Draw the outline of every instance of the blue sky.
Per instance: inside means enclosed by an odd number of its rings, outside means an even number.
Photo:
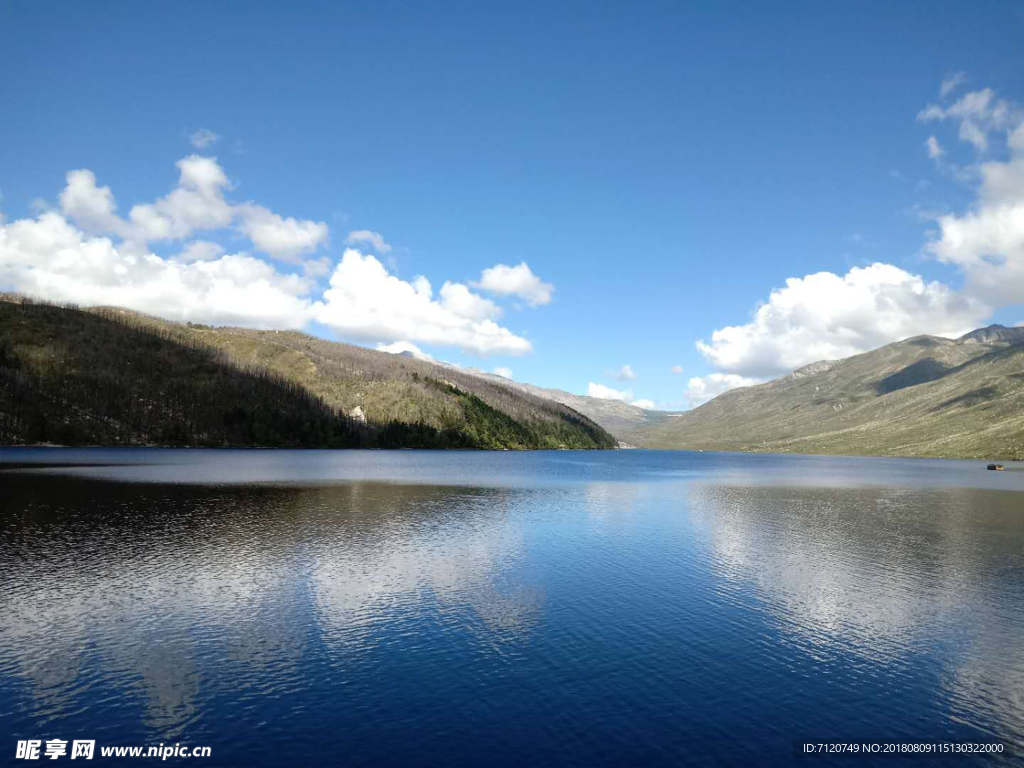
[[[575,391],[590,391],[682,409],[734,384],[771,378],[813,358],[852,353],[919,332],[953,333],[990,320],[1023,321],[1022,184],[1014,135],[1024,94],[1024,6],[1013,2],[829,3],[85,3],[6,2],[0,8],[3,123],[0,176],[6,236],[0,243],[0,286],[82,303],[127,303],[169,317],[291,327],[370,346],[407,342],[438,358],[487,369],[508,368],[518,380]],[[378,232],[388,245],[376,247],[349,234]],[[66,196],[69,170],[91,170]],[[802,281],[772,302],[769,295],[795,278]],[[483,271],[527,263],[524,273]],[[429,296],[412,281],[420,274],[432,284]],[[214,161],[175,166],[190,155]]]

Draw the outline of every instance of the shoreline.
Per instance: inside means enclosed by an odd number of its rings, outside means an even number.
[[[1024,459],[1014,459],[998,456],[931,456],[842,453],[809,453],[793,451],[772,451],[653,447],[630,445],[619,445],[612,448],[484,448],[462,447],[443,448],[413,447],[384,448],[376,447],[348,447],[340,448],[297,446],[293,447],[275,446],[217,446],[150,444],[126,445],[65,445],[50,443],[33,444],[0,444],[0,450],[35,449],[80,450],[146,450],[277,451],[414,451],[441,452],[477,452],[510,453],[556,451],[609,452],[658,451],[681,453],[758,456],[789,456],[835,458],[855,458],[884,460],[899,459],[916,460],[998,462],[1008,465],[1006,471],[1024,471]]]

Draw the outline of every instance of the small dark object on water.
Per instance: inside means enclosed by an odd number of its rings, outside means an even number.
[[[986,469],[991,470],[1002,471],[1006,468],[1001,464],[989,464]]]

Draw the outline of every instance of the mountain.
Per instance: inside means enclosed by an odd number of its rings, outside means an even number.
[[[293,331],[269,331],[174,323],[118,308],[77,309],[30,302],[19,297],[0,296],[0,444],[53,442],[63,444],[347,447],[610,448],[620,441],[643,447],[868,455],[998,458],[1024,458],[1024,329],[991,325],[954,340],[921,335],[846,359],[818,361],[767,384],[732,390],[689,412],[672,413],[515,382],[497,375],[328,341]]]
[[[491,381],[442,365],[324,340],[294,331],[267,331],[174,323],[118,308],[77,309],[30,302],[20,297],[0,296],[0,444],[37,443],[125,445],[149,444],[227,446],[495,448],[615,448],[616,440],[590,419],[571,408],[501,382]]]
[[[968,333],[957,340],[921,335],[842,360],[819,361],[766,384],[732,390],[697,408],[641,429],[633,440],[644,447],[894,456],[1005,458],[1024,458],[1024,329],[994,325]]]
[[[586,416],[600,425],[623,443],[630,443],[647,431],[665,423],[678,414],[671,412],[644,409],[622,401],[578,395],[563,390],[539,387],[531,384],[516,382],[498,375],[467,368],[467,372],[489,380],[501,383],[532,395],[560,403]]]
[[[984,327],[966,334],[958,340],[962,342],[989,343],[1001,343],[1018,344],[1024,342],[1024,327],[1008,327],[997,324]]]

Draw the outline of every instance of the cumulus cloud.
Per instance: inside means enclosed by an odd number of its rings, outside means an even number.
[[[720,373],[716,372],[703,377],[694,377],[689,379],[687,388],[684,395],[691,407],[696,407],[729,390],[741,387],[752,386],[763,382],[759,379],[746,377],[735,374]]]
[[[460,317],[476,320],[494,319],[500,316],[503,311],[494,302],[470,291],[466,285],[459,283],[445,282],[439,292],[442,306],[447,310]],[[416,279],[425,280],[425,278],[419,277]],[[426,284],[429,289],[429,283]]]
[[[248,237],[259,250],[279,260],[291,262],[299,262],[301,256],[312,252],[328,241],[328,226],[323,222],[285,218],[263,207],[249,203],[236,208],[240,216],[239,230]]]
[[[526,262],[522,262],[514,267],[503,264],[498,264],[483,271],[479,280],[473,286],[498,294],[519,296],[532,306],[544,305],[550,303],[554,289],[552,284],[543,282],[538,276],[534,274]]]
[[[223,138],[218,134],[207,128],[201,128],[190,135],[189,139],[192,145],[198,149],[205,149]]]
[[[322,222],[283,217],[263,207],[252,203],[232,204],[224,196],[233,187],[215,158],[192,155],[178,161],[179,177],[178,186],[168,194],[151,203],[137,204],[130,209],[126,220],[116,213],[116,202],[109,187],[98,185],[95,175],[85,168],[67,173],[67,183],[59,198],[62,213],[88,233],[113,235],[122,239],[121,249],[137,255],[145,255],[149,242],[186,239],[196,232],[226,228],[234,223],[238,231],[248,237],[257,249],[276,259],[292,262],[326,244],[328,237],[328,226]]]
[[[1005,160],[982,162],[976,166],[976,175],[979,180],[977,199],[969,209],[961,213],[949,213],[935,217],[938,230],[926,247],[939,261],[957,266],[967,278],[965,291],[997,306],[1020,303],[1024,294],[1024,115],[1014,106],[1008,104],[1005,141],[1008,156]]]
[[[378,254],[385,255],[392,250],[392,246],[387,243],[384,238],[379,232],[367,230],[357,230],[349,232],[345,242],[351,245],[366,244],[373,248]]]
[[[85,168],[68,172],[66,176],[66,185],[59,197],[60,208],[66,216],[75,221],[86,231],[103,232],[122,232],[126,226],[116,214],[116,204],[112,192],[108,186],[98,186],[93,172]]]
[[[497,375],[501,376],[508,379],[513,379],[513,371],[507,367],[503,367],[499,366],[494,368],[492,372]]]
[[[416,345],[408,341],[403,340],[387,344],[379,342],[376,346],[376,350],[393,354],[407,354],[418,360],[432,362],[435,360],[432,356],[424,352]]]
[[[937,161],[941,159],[945,152],[935,136],[930,136],[925,143],[926,148],[929,158]]]
[[[641,408],[652,409],[656,406],[653,401],[646,399],[634,399],[632,390],[619,390],[594,382],[588,382],[587,396],[595,398],[618,401],[630,404]]]
[[[633,393],[629,390],[618,390],[598,383],[588,382],[587,396],[602,399],[614,400],[627,402],[633,399]]]
[[[120,227],[112,225],[107,231],[122,235],[132,249],[144,250],[148,241],[184,239],[197,230],[219,229],[228,226],[234,218],[234,208],[223,196],[231,187],[226,175],[215,158],[193,155],[178,161],[179,177],[178,187],[153,203],[134,205],[129,212],[129,221]],[[74,212],[65,209],[65,213],[75,220]]]
[[[304,274],[312,278],[320,278],[329,274],[333,266],[333,262],[327,255],[319,258],[307,258],[301,264]]]
[[[479,355],[498,354],[520,355],[532,351],[530,342],[493,322],[499,310],[492,302],[474,294],[461,284],[446,282],[439,292],[439,300],[434,299],[431,284],[421,275],[410,283],[391,275],[377,258],[348,248],[330,278],[330,285],[314,309],[318,321],[351,338],[386,341],[402,340],[456,346]]]
[[[87,305],[116,305],[160,315],[172,319],[269,327],[301,328],[307,321],[310,303],[304,296],[311,286],[302,278],[277,272],[270,264],[243,254],[225,255],[213,260],[184,263],[152,254],[136,255],[117,248],[109,237],[88,236],[57,212],[47,212],[34,219],[19,220],[0,228],[0,284],[32,296]]]
[[[625,364],[620,369],[608,371],[606,375],[620,381],[631,381],[636,379],[637,377],[631,366],[629,364]]]
[[[216,242],[200,240],[189,242],[186,246],[174,259],[181,262],[207,261],[215,259],[224,254],[224,248]]]
[[[301,259],[328,239],[324,223],[282,216],[252,202],[234,204],[224,196],[232,187],[216,159],[193,155],[178,162],[179,182],[170,193],[152,202],[133,205],[125,218],[119,215],[113,192],[86,169],[69,172],[58,210],[44,210],[36,217],[0,223],[0,288],[47,299],[84,305],[118,305],[178,320],[275,328],[303,328],[316,320],[351,338],[386,344],[390,352],[397,342],[420,357],[416,342],[458,347],[473,354],[521,354],[531,351],[530,341],[497,324],[502,308],[461,283],[445,282],[435,297],[430,282],[421,276],[408,283],[390,275],[377,259],[350,248],[338,263],[323,257]],[[205,231],[245,234],[256,250],[293,266],[291,271],[245,252],[227,253],[218,241],[194,237]],[[150,241],[183,241],[183,245],[172,256],[160,256],[147,248]],[[328,288],[321,292],[317,279],[330,275]]]
[[[852,269],[843,277],[827,271],[787,280],[785,287],[773,290],[766,303],[759,307],[750,323],[715,330],[709,342],[697,341],[697,349],[720,371],[758,378],[782,374],[817,360],[840,358],[867,351],[890,342],[920,334],[957,336],[976,327],[991,311],[988,305],[957,292],[940,282],[926,282],[923,278],[889,264],[878,263]]]

